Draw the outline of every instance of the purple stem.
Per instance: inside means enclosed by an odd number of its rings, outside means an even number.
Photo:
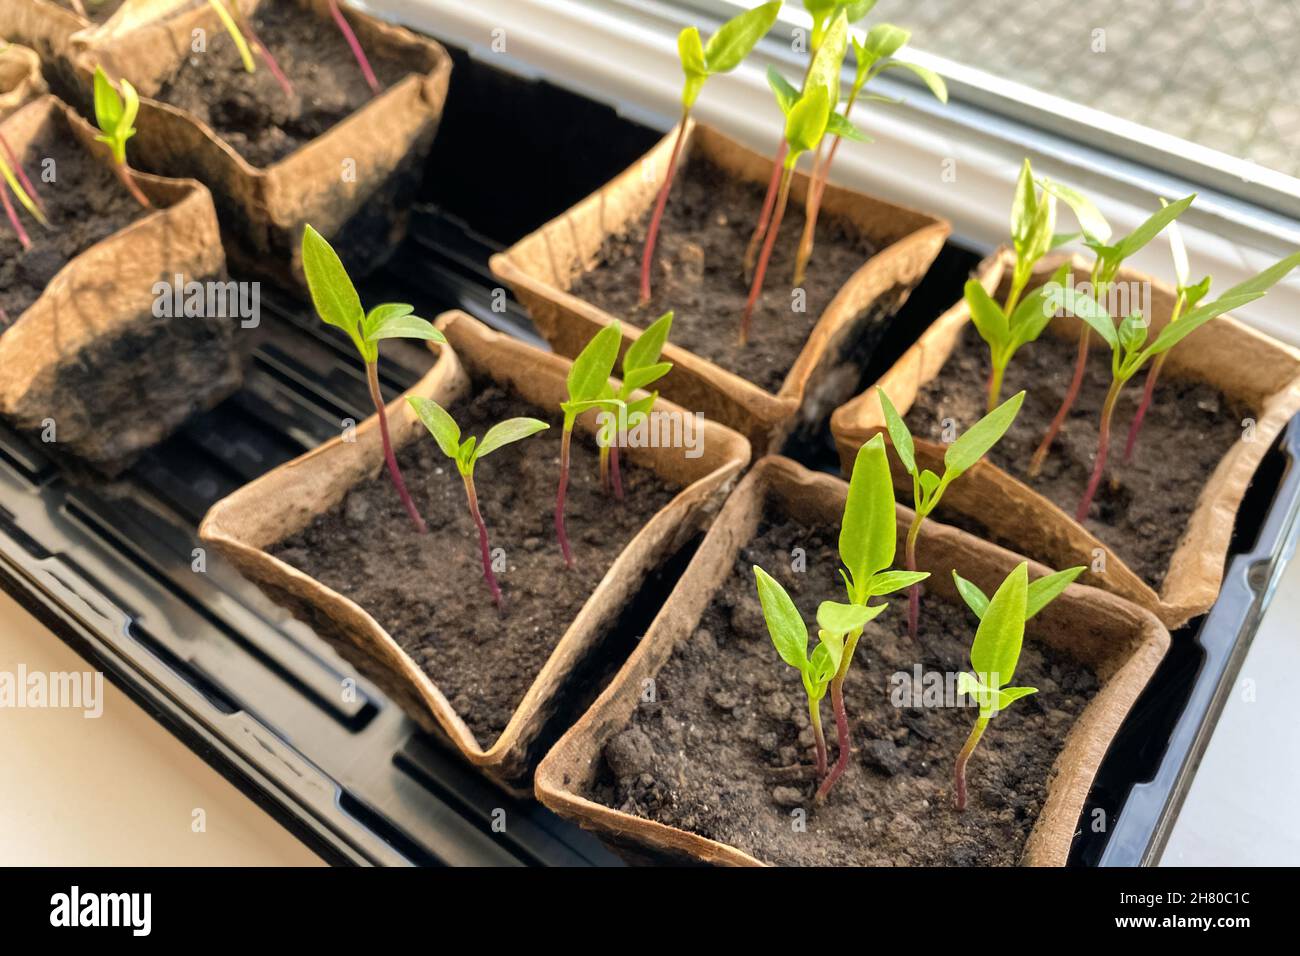
[[[16,233],[24,251],[31,248],[31,242],[10,200],[8,188],[5,184],[0,183],[0,199],[3,203],[5,213]]]
[[[381,87],[373,70],[355,34],[343,14],[336,0],[330,0],[331,13],[358,63],[364,76],[372,91],[376,96],[381,91]]]
[[[683,142],[689,113],[685,111],[680,122],[665,177],[658,195],[647,233],[642,259],[639,300],[642,305],[651,299],[651,278],[654,254],[658,234],[676,172],[680,152]]]
[[[610,471],[613,488],[616,499],[620,501],[624,500],[624,493],[621,478],[619,450],[617,446],[610,447]]]
[[[294,89],[289,79],[284,73],[267,45],[261,41],[255,32],[249,19],[239,13],[240,25],[242,30],[257,48],[271,73],[281,87],[286,96],[292,98],[294,94]]]
[[[391,442],[386,411],[379,385],[376,362],[367,362],[366,366],[368,383],[372,400],[376,407],[385,459],[390,476],[401,500],[418,533],[423,534],[427,532],[427,526],[417,510],[405,484],[396,460]]]
[[[1149,370],[1140,404],[1132,421],[1126,442],[1123,458],[1125,464],[1130,462],[1135,449],[1138,436],[1146,413],[1152,401],[1155,387],[1159,378],[1164,358],[1169,353],[1161,353],[1155,360]]]
[[[791,168],[784,168],[772,220],[763,244],[762,251],[756,267],[749,294],[742,317],[739,340],[741,346],[746,345],[748,341],[753,311],[761,295],[766,272],[775,240],[778,234],[788,200],[792,172]]]
[[[14,171],[24,189],[37,207],[44,215],[47,211],[39,194],[26,174],[19,160],[4,136],[0,133],[0,146],[6,154],[7,161]]]
[[[573,568],[572,556],[565,526],[565,518],[564,514],[566,493],[569,474],[569,464],[572,427],[570,426],[563,431],[561,447],[561,465],[556,500],[554,523],[566,567]]]
[[[743,272],[747,277],[751,274],[761,244],[766,235],[780,183],[784,160],[788,150],[788,142],[782,137],[773,164],[772,171],[759,220],[748,244],[743,262]]]
[[[819,803],[824,801],[830,790],[847,768],[851,748],[849,740],[849,727],[842,694],[843,674],[833,678],[831,685],[831,695],[836,721],[838,752],[836,764],[825,778],[816,793],[815,800]]]
[[[504,610],[502,593],[492,569],[488,532],[480,511],[472,475],[463,475],[470,510],[478,530],[483,570],[485,579],[493,599],[499,610]]]

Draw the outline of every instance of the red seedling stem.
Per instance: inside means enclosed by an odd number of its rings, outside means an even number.
[[[1162,353],[1156,357],[1148,372],[1142,397],[1130,427],[1125,446],[1123,461],[1126,465],[1131,461],[1136,445],[1139,433],[1146,413],[1152,401],[1155,388],[1159,378],[1164,360],[1168,353]]]
[[[1076,364],[1071,383],[1062,403],[1031,460],[1028,473],[1031,478],[1037,477],[1056,437],[1060,430],[1080,391],[1086,369],[1089,347],[1089,326],[1081,322],[1082,328],[1080,332]]]
[[[916,641],[918,632],[919,612],[920,584],[916,583],[911,585],[908,589],[909,606],[908,615],[908,632],[911,639]],[[920,517],[914,517],[910,526],[905,545],[905,566],[907,571],[917,571],[915,548],[921,523]]]
[[[954,772],[955,795],[956,809],[960,812],[964,812],[967,802],[967,791],[965,771],[967,763],[982,735],[988,723],[988,717],[980,717],[977,721],[956,760]]]
[[[759,220],[748,244],[743,262],[743,273],[747,279],[751,276],[758,251],[767,231],[775,204],[785,160],[788,150],[788,143],[783,136],[772,164],[772,171]]]
[[[739,343],[742,347],[747,344],[752,320],[752,313],[761,295],[766,271],[788,200],[793,170],[789,168],[784,168],[771,224],[764,241],[762,252],[758,261],[750,291],[742,318],[739,339]]]
[[[617,445],[610,448],[610,473],[613,489],[616,499],[620,501],[624,500],[624,493],[621,478],[619,449]]]
[[[838,751],[836,764],[825,777],[815,795],[815,800],[818,804],[824,801],[830,790],[847,768],[851,748],[849,738],[849,726],[843,699],[843,674],[841,673],[831,681],[831,698],[836,721]]]
[[[23,249],[27,251],[31,246],[31,241],[20,220],[15,209],[10,200],[8,188],[5,184],[0,183],[0,199],[3,203],[5,213],[16,233]]]
[[[373,70],[356,36],[341,10],[336,0],[330,0],[331,13],[338,27],[342,33],[367,82],[371,89],[373,94],[378,95],[381,91],[381,87]]]
[[[659,191],[647,233],[643,253],[641,270],[639,299],[642,306],[650,301],[652,292],[651,278],[657,238],[671,189],[677,170],[678,162],[688,124],[689,110],[682,115],[664,179]]]
[[[500,611],[504,611],[502,593],[492,569],[488,532],[480,511],[472,475],[463,475],[470,510],[478,531],[484,577],[494,602]]]
[[[25,172],[18,158],[8,143],[6,138],[0,133],[0,148],[3,148],[8,163],[13,170],[23,188],[36,206],[44,214],[48,213],[39,194]]]
[[[1110,440],[1110,430],[1114,409],[1122,387],[1122,382],[1117,379],[1112,381],[1102,408],[1097,449],[1094,466],[1087,488],[1076,512],[1076,519],[1080,524],[1086,519],[1091,503],[1100,484],[1108,455]]]
[[[137,202],[144,208],[152,208],[152,203],[140,189],[126,164],[115,164],[115,171],[119,179]]]
[[[292,98],[294,94],[294,89],[291,83],[280,67],[267,45],[263,43],[254,31],[250,22],[235,6],[235,15],[239,18],[241,30],[258,50],[271,73],[281,87],[286,96]]]
[[[369,389],[372,400],[376,408],[386,464],[391,478],[405,509],[419,534],[427,533],[427,526],[416,508],[403,480],[391,443],[386,410],[380,389],[376,362],[367,362],[366,366]]]
[[[809,700],[809,713],[811,724],[815,734],[816,756],[816,773],[819,780],[826,776],[828,763],[827,750],[822,726],[819,702]]]
[[[557,492],[554,523],[566,567],[573,568],[573,560],[565,526],[565,501],[569,474],[570,452],[572,429],[567,427],[562,433],[560,474]]]

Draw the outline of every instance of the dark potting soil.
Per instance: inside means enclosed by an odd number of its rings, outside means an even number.
[[[51,228],[46,230],[13,199],[14,206],[33,244],[25,252],[7,219],[0,218],[0,334],[38,299],[57,272],[76,256],[149,212],[138,205],[107,165],[94,159],[61,126],[32,143],[20,160],[45,209]],[[45,183],[40,176],[46,167],[56,171],[57,183]]]
[[[485,749],[495,741],[569,625],[625,546],[677,492],[650,470],[624,464],[622,474],[626,498],[621,505],[600,488],[595,442],[574,433],[566,521],[576,566],[566,572],[553,526],[555,492],[559,469],[560,417],[489,384],[448,409],[467,435],[482,435],[492,424],[517,415],[551,421],[548,431],[494,452],[475,465],[475,484],[492,549],[504,548],[508,569],[497,574],[505,597],[506,615],[498,615],[483,578],[476,526],[469,515],[464,487],[455,468],[426,435],[401,449],[398,463],[414,500],[430,529],[427,535],[416,534],[385,471],[354,488],[341,504],[271,550],[273,554],[361,605],[428,674]]]
[[[59,6],[85,16],[90,21],[97,24],[104,23],[122,6],[125,0],[81,0],[81,11],[78,11],[76,5],[70,0],[55,0]]]
[[[207,124],[254,167],[270,166],[320,135],[368,103],[374,96],[340,30],[329,16],[320,17],[286,1],[263,5],[253,19],[253,30],[270,51],[294,88],[294,95],[289,98],[259,56],[254,73],[247,73],[233,41],[225,31],[210,31],[206,54],[192,54],[163,86],[156,98],[189,112]],[[367,49],[368,58],[381,86],[386,89],[420,67],[399,57],[382,57]]]
[[[606,238],[597,266],[576,280],[571,293],[642,329],[671,308],[676,312],[670,341],[772,392],[778,391],[822,313],[849,277],[877,251],[874,243],[848,223],[823,212],[818,221],[815,251],[802,286],[806,294],[800,311],[795,311],[791,285],[795,255],[805,219],[801,202],[789,202],[766,274],[765,291],[753,314],[749,344],[741,349],[736,340],[750,286],[743,274],[743,257],[765,197],[765,186],[739,181],[705,159],[691,159],[681,168],[673,185],[657,239],[650,303],[638,307],[641,260],[650,211],[623,234]]]
[[[1040,690],[994,717],[968,766],[968,806],[963,814],[953,808],[952,767],[978,712],[966,706],[896,706],[892,696],[902,674],[969,671],[969,646],[977,623],[969,610],[923,595],[917,643],[906,637],[906,599],[901,596],[864,631],[844,686],[853,750],[848,767],[822,806],[813,803],[815,746],[799,674],[780,660],[768,636],[750,567],[758,563],[781,581],[816,634],[814,612],[821,599],[839,599],[837,529],[779,519],[761,524],[690,639],[679,646],[655,679],[657,703],[639,705],[627,728],[609,740],[591,797],[601,803],[737,847],[765,862],[786,865],[1011,865],[1017,862],[1042,806],[1055,760],[1072,725],[1099,686],[1091,671],[1031,639],[1024,646],[1014,681]],[[834,720],[828,694],[821,711],[833,763],[836,756]],[[791,572],[790,553],[795,546],[806,549],[807,571]],[[806,811],[806,831],[796,828],[799,808]]]
[[[1242,438],[1242,419],[1249,414],[1209,385],[1162,375],[1146,415],[1131,463],[1121,461],[1128,431],[1145,385],[1145,370],[1129,382],[1114,412],[1106,471],[1084,526],[1109,546],[1153,589],[1159,589],[1200,495],[1215,467],[1234,443]],[[1037,490],[1072,517],[1086,488],[1095,460],[1100,412],[1111,378],[1109,351],[1093,345],[1082,388],[1037,479],[1026,478],[1028,464],[1069,385],[1077,355],[1077,343],[1046,335],[1020,350],[1007,368],[1003,398],[1026,389],[1025,404],[1008,432],[988,456],[992,462]],[[938,377],[923,388],[905,419],[914,434],[938,441],[946,418],[954,420],[959,434],[986,413],[988,348],[969,326]]]

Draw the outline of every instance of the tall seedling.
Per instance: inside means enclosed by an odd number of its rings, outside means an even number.
[[[619,501],[624,498],[620,470],[619,438],[624,426],[631,428],[650,414],[658,398],[658,391],[653,392],[633,401],[632,394],[656,382],[672,369],[672,363],[658,361],[670,331],[674,313],[670,310],[649,326],[626,351],[621,364],[621,385],[616,392],[611,385],[607,387],[604,397],[624,402],[625,410],[621,423],[618,415],[610,415],[600,435],[600,472],[602,487],[611,488]]]
[[[365,313],[355,288],[334,249],[312,226],[306,224],[301,245],[302,261],[313,305],[321,320],[342,330],[350,339],[364,362],[371,399],[376,409],[385,460],[390,477],[408,515],[419,533],[425,533],[427,528],[408,492],[397,462],[390,436],[386,410],[380,388],[378,373],[379,344],[383,339],[404,338],[445,343],[445,336],[426,320],[414,315],[412,305],[394,303],[382,304]]]

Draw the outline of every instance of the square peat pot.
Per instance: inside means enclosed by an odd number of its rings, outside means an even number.
[[[663,394],[746,435],[757,452],[777,448],[797,427],[813,427],[852,392],[862,360],[938,254],[951,228],[946,221],[831,184],[825,191],[815,252],[805,284],[803,308],[796,314],[789,267],[799,238],[808,176],[796,173],[762,300],[775,308],[756,312],[749,345],[742,350],[735,342],[747,284],[742,274],[743,252],[772,172],[772,161],[710,127],[688,121],[679,169],[656,248],[655,296],[646,307],[636,306],[637,280],[633,273],[614,290],[621,304],[601,307],[580,287],[631,263],[639,268],[645,224],[668,169],[677,132],[675,128],[641,159],[595,193],[491,260],[492,272],[511,286],[541,332],[558,352],[572,356],[603,326],[622,319],[626,345],[661,313],[673,308],[678,316],[663,356],[675,366],[661,384]],[[708,317],[723,315],[719,303],[735,317],[717,330],[700,324]],[[684,292],[663,288],[680,275]],[[675,229],[679,214],[692,232]],[[685,334],[696,339],[689,348],[680,344]],[[709,261],[733,254],[734,261]],[[759,362],[753,369],[736,363]]]
[[[704,422],[698,457],[681,447],[623,448],[624,474],[630,493],[621,505],[600,491],[584,520],[572,514],[583,481],[598,489],[593,469],[575,462],[570,481],[569,527],[577,570],[566,571],[551,525],[558,463],[559,427],[493,453],[476,468],[476,484],[493,545],[502,545],[511,566],[499,568],[506,610],[499,616],[489,600],[461,481],[403,397],[387,406],[393,441],[414,499],[430,525],[428,536],[417,534],[402,511],[387,477],[377,418],[258,479],[211,507],[199,532],[271,597],[312,626],[424,728],[440,735],[490,778],[517,794],[529,790],[540,736],[574,697],[586,693],[580,678],[624,606],[634,600],[646,578],[704,528],[750,458],[745,438],[713,422]],[[440,347],[434,367],[405,395],[431,397],[448,409],[463,399],[461,421],[508,392],[536,414],[557,419],[571,362],[489,329],[464,313],[448,312],[438,322],[451,347]],[[319,580],[290,562],[296,552],[285,548],[332,515],[350,522],[366,483],[378,481],[382,497],[389,537],[366,553],[348,523],[321,548],[341,550],[342,579]],[[481,610],[467,628],[437,618],[439,608],[400,594],[397,611],[377,609],[381,597],[355,595],[353,576],[387,588],[380,579],[418,561],[421,548],[434,564],[427,575],[452,582],[443,604]],[[628,508],[650,484],[663,492],[643,520],[630,521],[623,545],[614,544],[608,566],[583,558],[594,553],[590,538],[617,508]],[[516,682],[499,723],[477,733],[465,717],[502,686],[508,669]],[[541,594],[562,593],[574,613],[549,630],[537,626],[530,581],[537,577]],[[510,647],[498,642],[509,633],[539,648],[535,669],[521,668]],[[573,446],[594,460],[594,414],[580,417]],[[433,643],[453,639],[452,626],[473,651],[469,664],[446,664],[459,650]],[[662,400],[655,409],[682,415],[682,410]],[[536,458],[520,458],[531,444]],[[458,537],[442,539],[445,527]]]
[[[34,51],[26,47],[11,44],[0,49],[0,121],[29,101],[46,92],[46,85],[41,72],[40,59]]]
[[[1080,319],[1058,315],[1038,341],[1020,348],[1008,367],[1002,397],[1024,388],[1028,394],[1017,421],[999,445],[945,492],[940,516],[1053,567],[1088,566],[1082,581],[1123,596],[1153,611],[1171,629],[1210,609],[1218,595],[1238,509],[1260,463],[1283,426],[1300,410],[1300,353],[1226,315],[1209,322],[1170,351],[1130,462],[1123,461],[1124,446],[1146,375],[1142,371],[1127,385],[1114,414],[1108,470],[1084,525],[1073,516],[1095,459],[1099,404],[1110,381],[1110,350],[1093,332],[1084,387],[1036,480],[1025,476],[1029,459],[1061,402],[1074,369]],[[975,401],[987,382],[987,347],[974,331],[964,299],[943,314],[878,382],[908,422],[922,466],[942,471],[944,421],[962,432],[984,413],[983,399]],[[832,430],[844,469],[850,468],[859,447],[885,426],[874,386],[832,414]],[[1143,274],[1122,269],[1116,283],[1136,295],[1150,294],[1151,338],[1169,321],[1175,290]],[[1015,258],[1005,249],[982,263],[977,277],[1002,302]],[[1042,284],[1064,259],[1058,257],[1036,270],[1030,289]],[[911,480],[890,454],[899,493],[911,494]],[[1074,259],[1074,282],[1087,283],[1090,271],[1081,259]]]
[[[153,207],[141,209],[117,177],[108,147],[94,140],[97,132],[55,97],[46,95],[19,109],[0,124],[6,142],[30,172],[55,228],[47,231],[31,222],[32,248],[23,251],[12,232],[0,238],[13,252],[3,257],[0,285],[0,412],[22,430],[33,432],[111,475],[123,470],[140,452],[162,440],[191,415],[210,408],[237,389],[242,379],[236,333],[239,317],[188,313],[173,307],[177,283],[224,283],[225,261],[211,195],[198,181],[132,174]],[[37,173],[49,161],[58,171],[58,184],[43,183]]]
[[[920,533],[918,565],[932,573],[922,603],[919,641],[907,638],[903,595],[865,630],[844,690],[855,756],[823,805],[813,801],[812,748],[801,678],[778,658],[765,626],[749,565],[758,562],[784,582],[806,618],[822,599],[838,598],[836,541],[848,484],[777,456],[760,460],[728,500],[687,570],[636,650],[590,710],[559,741],[537,769],[536,794],[546,806],[589,829],[630,860],[731,865],[988,864],[1064,865],[1093,778],[1108,745],[1170,644],[1168,632],[1151,613],[1099,589],[1074,584],[1030,622],[1016,680],[1040,687],[1036,708],[995,716],[968,766],[971,800],[964,814],[952,809],[951,767],[976,715],[972,707],[892,697],[916,669],[961,671],[978,622],[954,592],[953,569],[991,593],[1022,558],[952,527],[928,520]],[[912,512],[899,506],[899,554]],[[802,548],[807,567],[791,567],[792,548]],[[1031,580],[1048,571],[1031,561]],[[1015,736],[1028,751],[1003,745]],[[652,818],[667,813],[684,826]]]
[[[382,89],[373,97],[331,16],[328,0],[254,0],[243,5],[245,14],[298,80],[292,101],[260,59],[253,74],[245,74],[213,6],[201,2],[124,29],[100,31],[77,51],[80,95],[88,104],[96,64],[113,79],[128,78],[141,93],[141,110],[129,152],[152,171],[196,177],[212,189],[233,267],[303,287],[299,245],[303,226],[310,223],[337,247],[350,273],[361,276],[382,264],[405,235],[410,203],[417,192],[447,94],[451,59],[438,43],[345,6],[343,11],[379,77]],[[261,105],[265,112],[253,130],[228,125]],[[195,35],[206,36],[205,52],[192,50]],[[302,50],[307,43],[319,43],[320,50]],[[311,115],[302,102],[326,116]]]

